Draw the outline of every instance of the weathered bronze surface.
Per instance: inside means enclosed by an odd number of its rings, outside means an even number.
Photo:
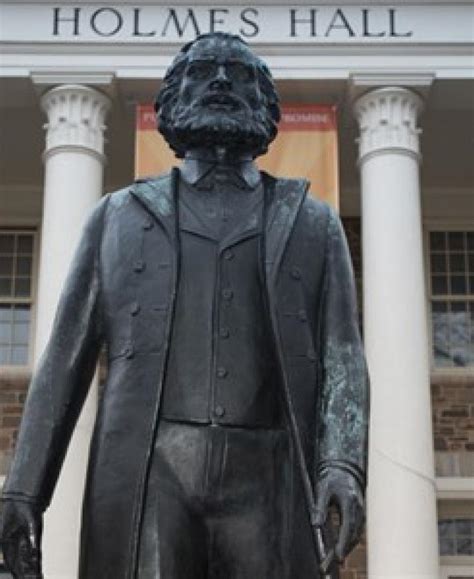
[[[180,168],[156,178],[141,180],[102,199],[87,223],[58,308],[51,339],[30,386],[14,460],[3,491],[2,544],[6,562],[16,578],[41,577],[42,514],[49,505],[75,423],[88,389],[101,347],[107,345],[108,374],[100,404],[91,447],[82,523],[80,579],[304,579],[337,573],[335,561],[342,561],[358,540],[363,526],[368,414],[368,380],[357,321],[354,284],[349,254],[338,216],[326,205],[306,196],[308,182],[276,178],[257,171],[252,159],[263,153],[276,135],[279,116],[278,98],[268,69],[238,37],[217,33],[200,37],[183,48],[168,71],[156,103],[158,127],[183,162]],[[332,546],[327,519],[329,503],[336,503],[343,520],[337,541]]]

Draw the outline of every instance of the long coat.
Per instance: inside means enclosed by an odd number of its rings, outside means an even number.
[[[153,451],[179,275],[179,251],[176,221],[175,191],[177,170],[157,178],[136,182],[132,186],[104,197],[94,210],[86,226],[59,303],[50,341],[30,386],[14,460],[4,488],[4,496],[30,498],[48,507],[78,414],[87,392],[101,347],[106,344],[109,366],[92,440],[83,511],[80,578],[85,579],[134,579],[136,572],[137,552],[150,459]],[[340,461],[363,475],[366,467],[368,381],[358,327],[352,269],[347,246],[338,217],[327,205],[306,196],[306,181],[277,179],[265,175],[264,249],[262,257],[268,307],[280,369],[284,398],[299,438],[305,469],[313,486],[320,461]],[[306,544],[300,523],[293,530],[294,558]],[[294,572],[291,577],[309,577],[306,571]]]

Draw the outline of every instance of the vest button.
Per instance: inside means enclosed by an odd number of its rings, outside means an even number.
[[[220,378],[224,378],[227,376],[228,372],[226,368],[222,367],[218,367],[217,372],[217,376]]]
[[[233,295],[233,291],[231,289],[227,288],[223,290],[222,291],[222,297],[227,300],[228,300],[232,299]]]
[[[133,302],[130,306],[130,314],[133,316],[135,316],[139,313],[140,309],[140,304],[139,306],[138,302]]]
[[[220,418],[224,416],[225,414],[225,410],[222,406],[218,405],[217,405],[214,410],[215,417],[216,416]]]
[[[223,256],[225,260],[232,260],[234,257],[234,253],[232,250],[228,249],[223,252]]]
[[[153,223],[151,219],[147,219],[143,222],[142,226],[144,230],[148,230],[152,229],[153,225]]]
[[[221,328],[219,332],[220,337],[223,338],[228,338],[230,334],[230,333],[229,329],[225,328]]]
[[[307,320],[307,315],[305,310],[299,310],[298,313],[298,319],[302,322],[306,322]]]
[[[135,272],[142,272],[145,268],[145,262],[142,260],[136,260],[134,264],[133,268]]]
[[[290,276],[295,280],[300,280],[301,278],[301,272],[299,268],[293,267],[290,272]]]
[[[130,345],[127,346],[123,348],[122,354],[126,357],[124,358],[130,359],[133,357],[134,353],[133,347]]]

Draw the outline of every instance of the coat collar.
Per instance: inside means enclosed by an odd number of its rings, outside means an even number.
[[[274,283],[277,275],[283,254],[300,208],[306,196],[309,184],[305,179],[277,179],[263,172],[265,199],[265,267],[267,279],[270,284]],[[155,178],[136,181],[131,192],[140,204],[156,218],[166,231],[172,242],[176,242],[176,212],[175,191],[179,174],[179,170],[175,168],[171,172]]]

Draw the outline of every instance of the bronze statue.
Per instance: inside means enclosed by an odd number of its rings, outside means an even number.
[[[334,560],[342,561],[357,542],[363,526],[368,414],[368,380],[358,326],[352,268],[339,218],[327,205],[306,196],[308,183],[302,180],[277,179],[257,170],[252,159],[265,152],[276,135],[279,116],[278,97],[268,68],[239,37],[217,33],[200,37],[183,47],[168,71],[156,101],[158,127],[183,163],[169,174],[141,181],[103,198],[88,221],[60,301],[49,345],[33,378],[26,403],[16,453],[3,491],[2,540],[6,562],[16,578],[41,577],[41,514],[48,507],[66,450],[103,344],[107,349],[108,371],[93,435],[83,509],[80,579],[304,579],[321,576]],[[326,521],[330,502],[339,507],[342,523],[334,551],[329,548]]]

